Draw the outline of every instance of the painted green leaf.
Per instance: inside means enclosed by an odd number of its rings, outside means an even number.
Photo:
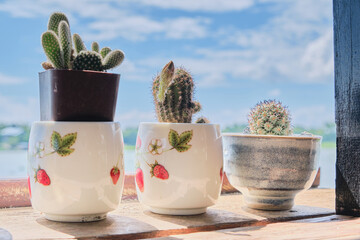
[[[56,152],[61,146],[61,137],[59,133],[55,131],[53,131],[51,138],[51,145]]]
[[[56,151],[59,155],[63,156],[67,156],[71,154],[75,149],[69,148],[61,148]]]
[[[178,144],[180,140],[180,136],[179,135],[175,130],[171,129],[170,129],[168,137],[170,145],[175,148]]]
[[[182,133],[181,132],[179,143],[178,141],[178,145],[184,145],[188,144],[191,140],[193,135],[193,130],[189,130],[191,131],[186,131]]]
[[[77,137],[77,133],[75,132],[76,133],[72,133],[65,135],[62,139],[61,144],[61,148],[70,148],[75,142]]]
[[[183,152],[188,151],[191,147],[193,145],[177,145],[179,146],[173,147],[179,152]]]

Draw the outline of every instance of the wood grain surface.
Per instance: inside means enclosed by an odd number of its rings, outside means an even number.
[[[334,206],[334,190],[320,189],[313,189],[300,194],[296,199],[296,205],[291,211],[257,211],[244,208],[242,201],[242,195],[238,194],[230,194],[221,196],[217,204],[208,209],[207,213],[193,216],[169,216],[154,214],[148,211],[146,208],[136,201],[122,203],[116,211],[110,213],[107,219],[102,221],[89,223],[59,223],[46,220],[40,213],[35,211],[31,208],[22,208],[0,209],[0,227],[7,231],[16,239],[92,239],[96,238],[101,239],[132,239],[160,237],[192,233],[204,231],[214,231],[225,229],[242,227],[264,227],[271,223],[333,215],[335,213]]]

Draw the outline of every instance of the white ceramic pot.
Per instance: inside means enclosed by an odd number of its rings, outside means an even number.
[[[311,186],[318,171],[321,141],[321,136],[309,136],[303,135],[287,136],[258,135],[223,133],[225,171],[229,181],[233,186],[243,193],[246,206],[250,208],[265,210],[287,210],[292,208],[296,194],[307,189]]]
[[[139,128],[136,149],[136,185],[139,201],[148,207],[153,212],[161,214],[176,215],[190,215],[204,213],[209,206],[214,205],[220,194],[221,190],[223,167],[223,159],[221,135],[219,125],[211,124],[163,123],[141,123]]]
[[[105,218],[108,212],[116,209],[120,201],[124,182],[123,141],[120,124],[112,122],[44,122],[33,122],[30,134],[28,156],[28,179],[31,192],[31,201],[33,208],[44,213],[45,217],[49,220],[71,222],[84,222],[100,220]]]

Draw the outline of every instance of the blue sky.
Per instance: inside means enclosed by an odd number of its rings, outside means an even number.
[[[121,49],[125,52],[126,59],[122,65],[111,72],[121,73],[116,119],[126,126],[135,126],[141,121],[155,121],[150,89],[152,79],[169,60],[173,60],[176,66],[182,66],[191,71],[197,84],[195,98],[203,104],[202,115],[206,116],[213,122],[225,125],[236,123],[246,123],[247,113],[258,101],[270,98],[276,98],[288,105],[292,114],[293,123],[309,127],[315,127],[334,120],[332,4],[330,0],[195,0],[124,0],[120,1],[60,0],[49,1],[39,0],[2,0],[0,4],[0,18],[2,54],[0,56],[0,122],[30,123],[39,119],[38,86],[38,72],[42,71],[40,63],[46,60],[40,44],[40,36],[46,29],[48,18],[53,11],[63,11],[68,15],[72,33],[79,33],[89,48],[92,41],[99,41],[101,47],[105,46]]]

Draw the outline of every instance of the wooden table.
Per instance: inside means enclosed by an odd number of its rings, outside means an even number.
[[[235,194],[221,195],[218,204],[208,209],[207,213],[194,216],[165,216],[152,213],[136,201],[129,201],[122,203],[116,211],[110,213],[106,220],[90,223],[59,223],[46,220],[42,215],[31,208],[0,209],[0,239],[10,239],[10,233],[14,239],[70,239],[74,238],[83,239],[134,239],[147,238],[170,239],[327,239],[331,238],[350,239],[360,239],[360,218],[343,217],[335,215],[334,206],[334,190],[322,189],[313,189],[300,194],[296,200],[296,205],[291,211],[276,211],[272,212],[251,210],[244,208],[241,194]]]

